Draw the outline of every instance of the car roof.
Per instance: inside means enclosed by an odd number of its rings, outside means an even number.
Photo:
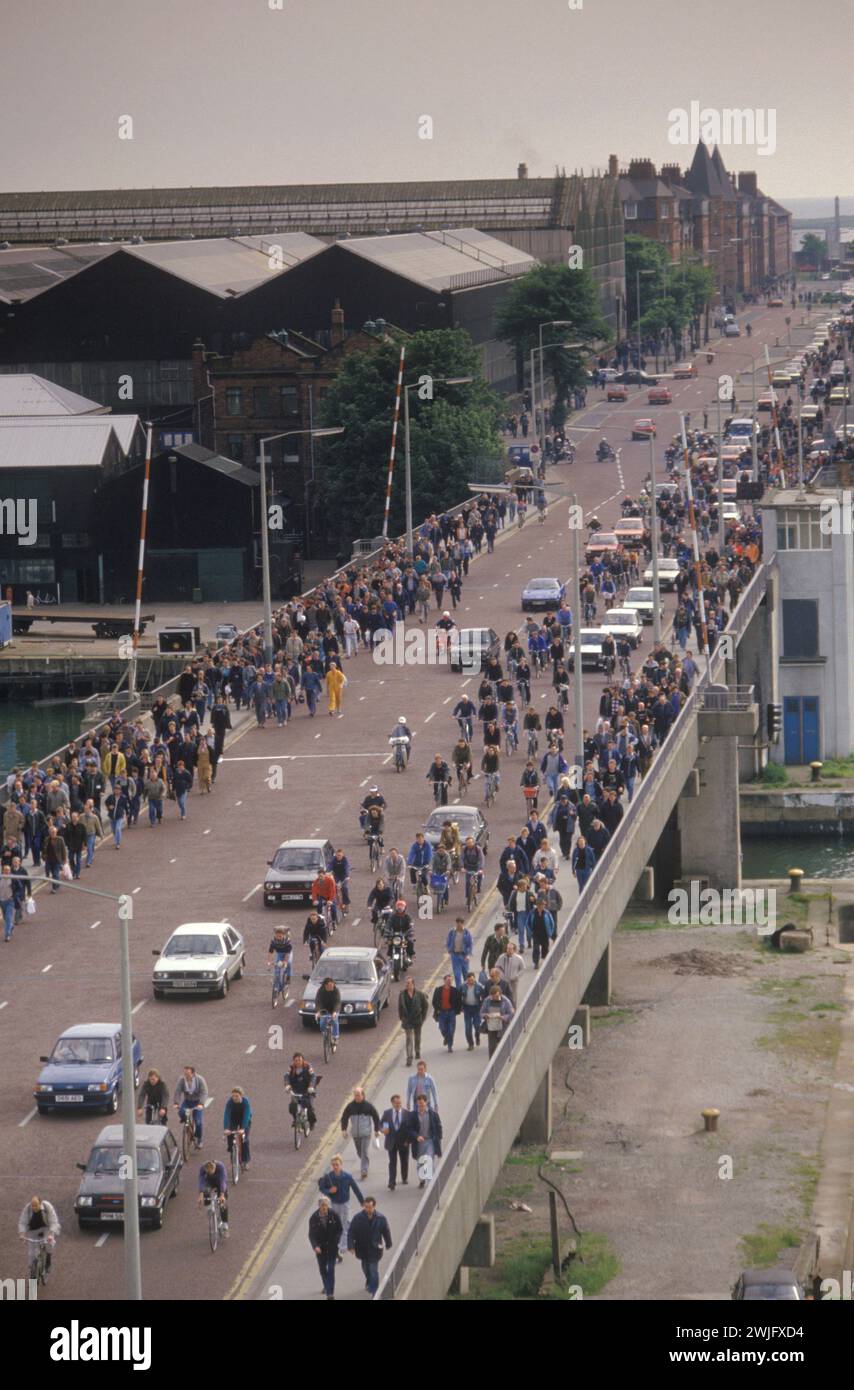
[[[163,1125],[143,1125],[137,1124],[135,1128],[136,1143],[147,1143],[159,1144],[169,1131],[168,1127]],[[123,1126],[119,1124],[111,1124],[102,1128],[95,1141],[96,1146],[108,1146],[121,1145],[123,1141]]]
[[[322,958],[345,959],[372,959],[376,957],[378,951],[373,947],[346,946],[334,947],[327,947],[322,954]]]
[[[280,843],[278,847],[280,849],[288,847],[295,848],[322,848],[330,842],[326,839],[289,839]]]
[[[757,1284],[800,1284],[793,1270],[778,1266],[770,1269],[756,1268],[743,1271],[741,1277],[744,1285]]]
[[[431,817],[437,813],[441,813],[443,818],[452,821],[461,814],[465,816],[472,816],[481,812],[478,806],[462,804],[449,807],[435,808],[430,814]]]
[[[75,1037],[95,1037],[112,1036],[121,1029],[120,1023],[90,1023],[72,1026],[62,1031],[60,1036],[64,1038]]]
[[[183,923],[174,929],[171,936],[187,935],[195,933],[202,929],[206,930],[221,931],[227,927],[233,926],[229,921],[199,921],[197,922]]]

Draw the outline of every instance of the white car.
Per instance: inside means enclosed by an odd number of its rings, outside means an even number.
[[[724,327],[723,333],[725,337],[741,337],[741,329],[737,322],[728,322]]]
[[[163,999],[167,993],[193,994],[206,993],[225,998],[231,981],[242,978],[245,967],[245,942],[239,931],[227,921],[184,923],[174,931],[161,952],[152,952],[158,957],[153,974],[153,991],[156,999]]]
[[[653,587],[631,587],[623,600],[623,608],[634,610],[643,623],[652,623],[654,614]],[[660,603],[659,608],[659,615],[663,618],[664,606]]]
[[[607,632],[615,638],[627,637],[633,649],[639,645],[642,637],[642,623],[636,611],[626,607],[612,609],[603,616],[602,629],[603,637]]]
[[[722,514],[725,522],[737,522],[741,519],[738,507],[735,502],[724,499],[722,506]]]
[[[679,562],[675,558],[667,557],[660,557],[658,562],[659,582],[660,591],[675,589],[677,579],[681,569]],[[653,571],[651,565],[644,570],[643,579],[645,585],[651,585],[653,581]]]

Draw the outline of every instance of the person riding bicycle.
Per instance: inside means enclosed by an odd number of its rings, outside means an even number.
[[[359,817],[360,828],[364,830],[371,808],[379,808],[382,815],[387,808],[387,804],[385,798],[379,791],[378,786],[371,786],[367,794],[361,803]]]
[[[281,968],[283,982],[288,983],[291,977],[293,945],[290,938],[289,930],[282,926],[278,926],[274,930],[268,949],[267,965],[269,969],[274,963],[277,970]]]
[[[596,456],[599,461],[610,457],[612,453],[611,447],[606,437],[602,436],[597,447]]]
[[[371,923],[375,926],[381,913],[392,905],[393,897],[392,889],[381,875],[376,881],[367,899],[367,905],[371,910]]]
[[[462,844],[458,822],[448,819],[443,822],[439,840],[439,847],[447,850],[451,858],[453,868],[458,867]]]
[[[326,1025],[322,1022],[325,1015],[331,1020],[332,1039],[337,1044],[339,1037],[339,1016],[341,1005],[341,998],[340,991],[331,977],[327,977],[323,982],[315,997],[315,1015],[321,1028]]]
[[[284,1076],[285,1089],[290,1091],[293,1097],[288,1106],[289,1115],[296,1116],[300,1098],[305,1098],[310,1129],[313,1130],[317,1122],[311,1098],[316,1085],[316,1076],[314,1070],[301,1053],[297,1052],[293,1056],[291,1066]]]
[[[188,1109],[194,1112],[194,1125],[196,1145],[199,1150],[202,1146],[204,1106],[209,1094],[206,1081],[192,1066],[186,1065],[177,1083],[173,1097],[173,1105],[178,1109],[180,1121],[183,1125]]]
[[[425,778],[433,783],[434,795],[443,805],[447,804],[448,790],[448,785],[451,779],[451,774],[447,762],[442,758],[441,754],[437,753],[430,765]]]
[[[336,901],[337,891],[335,878],[331,872],[321,869],[311,886],[310,893],[311,901],[318,906],[325,903],[329,905],[330,913],[330,919],[333,924],[337,922],[337,908]]]
[[[61,1231],[61,1226],[55,1209],[49,1201],[35,1195],[24,1207],[18,1221],[18,1233],[22,1239],[31,1241],[44,1240],[46,1247],[45,1271],[50,1271],[52,1259],[52,1249]]]
[[[483,755],[481,761],[481,770],[485,775],[494,774],[498,778],[500,763],[500,750],[498,745],[493,742],[485,746]]]
[[[453,716],[458,720],[467,721],[468,731],[468,736],[470,739],[473,729],[474,723],[477,713],[477,708],[469,696],[463,696],[457,703],[452,712]]]
[[[396,847],[392,847],[384,862],[385,877],[390,889],[393,889],[394,882],[398,880],[402,887],[406,866],[406,861]]]
[[[410,848],[407,858],[407,864],[410,870],[411,885],[416,886],[419,882],[426,887],[428,879],[428,871],[433,855],[433,849],[422,832],[417,832],[415,840]]]
[[[406,908],[406,902],[402,899],[398,899],[394,906],[393,912],[386,920],[384,925],[383,936],[385,942],[389,945],[396,934],[400,934],[404,941],[408,962],[415,958],[415,939],[412,919]]]
[[[146,1112],[146,1123],[167,1123],[169,1098],[168,1089],[159,1072],[155,1068],[148,1071],[146,1079],[140,1088],[137,1099],[137,1117]]]
[[[198,1205],[201,1206],[206,1202],[214,1199],[219,1201],[220,1206],[223,1235],[228,1236],[228,1184],[225,1166],[222,1161],[207,1160],[199,1169]]]
[[[398,720],[389,737],[389,741],[405,738],[407,742],[404,749],[407,763],[408,763],[411,751],[412,737],[412,732],[406,722],[406,716],[398,716]]]
[[[328,931],[324,920],[316,908],[313,908],[306,920],[303,933],[303,943],[308,946],[314,963],[328,943]]]
[[[462,734],[452,750],[451,758],[458,777],[467,770],[469,778],[471,776],[472,764],[472,751],[470,745]]]
[[[382,807],[375,804],[368,809],[363,827],[364,836],[367,841],[376,837],[381,843],[384,831],[384,816]]]
[[[477,873],[477,888],[480,893],[484,866],[484,857],[482,849],[476,842],[473,836],[468,836],[461,850],[460,861],[462,871],[467,874]]]
[[[252,1121],[252,1113],[250,1101],[239,1086],[233,1087],[225,1104],[223,1119],[223,1129],[227,1139],[229,1153],[234,1142],[233,1131],[243,1130],[242,1153],[242,1167],[248,1169],[250,1162],[250,1154],[249,1133]]]
[[[511,700],[504,704],[502,711],[502,724],[505,734],[511,734],[517,747],[518,745],[519,733],[518,714],[518,710],[515,702]]]
[[[449,898],[449,883],[452,867],[452,860],[450,852],[442,845],[441,840],[434,850],[433,858],[431,862],[431,881],[437,878],[446,880],[442,899],[446,904]]]
[[[516,685],[523,703],[527,705],[530,701],[531,677],[531,669],[527,658],[523,657],[517,664],[516,669]]]
[[[616,646],[614,637],[610,634],[606,634],[601,641],[601,651],[604,671],[609,674],[613,672],[616,660]]]
[[[630,675],[630,665],[632,648],[629,640],[625,637],[621,637],[617,640],[616,647],[616,652],[620,667],[621,672],[627,679]]]

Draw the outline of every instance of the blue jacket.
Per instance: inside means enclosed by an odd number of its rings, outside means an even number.
[[[462,932],[463,944],[463,949],[462,954],[467,957],[470,955],[473,949],[473,940],[471,932],[466,928]],[[453,954],[454,940],[457,929],[453,928],[449,930],[446,943],[446,948],[449,954]]]
[[[337,1175],[331,1170],[318,1179],[318,1187],[321,1193],[335,1203],[343,1203],[348,1202],[352,1191],[360,1202],[364,1200],[361,1190],[352,1175],[342,1170],[341,1174]],[[330,1189],[336,1188],[335,1193]]]
[[[224,1131],[236,1128],[248,1129],[251,1123],[252,1115],[250,1102],[248,1097],[244,1096],[240,1105],[240,1117],[238,1123],[234,1124],[230,1113],[232,1103],[230,1094],[224,1107],[223,1124]]]
[[[433,849],[429,842],[425,840],[423,845],[419,846],[417,842],[413,842],[407,857],[407,865],[417,867],[424,867],[431,863],[433,856]]]

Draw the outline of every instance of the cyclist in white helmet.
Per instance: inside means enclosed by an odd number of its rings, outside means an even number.
[[[395,726],[390,736],[391,739],[404,738],[408,740],[406,746],[406,759],[408,764],[411,752],[412,733],[406,722],[406,716],[400,715]]]

